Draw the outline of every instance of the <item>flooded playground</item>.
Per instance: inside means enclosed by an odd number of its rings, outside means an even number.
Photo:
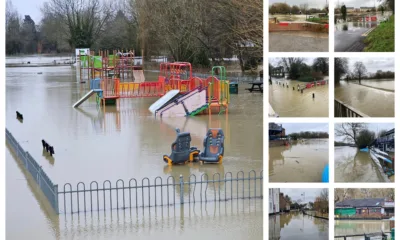
[[[281,78],[272,78],[272,85],[269,85],[269,102],[275,112],[280,117],[329,117],[329,84],[318,86],[303,90],[303,93],[297,90],[299,84],[301,86],[308,84],[307,83],[295,80],[288,80]],[[315,98],[313,98],[313,94],[315,94]]]
[[[382,84],[379,83],[379,90],[377,87],[377,81],[365,80],[362,84],[369,86],[365,86],[345,81],[340,81],[340,83],[335,85],[335,98],[371,117],[394,117],[394,81],[382,81]]]
[[[342,146],[344,147],[335,147],[334,155],[335,157],[335,182],[383,182],[382,177],[378,169],[373,161],[370,156],[368,152],[363,152],[359,151],[356,147]],[[389,179],[393,180],[394,176]]]
[[[199,176],[205,173],[209,176],[231,172],[235,175],[240,171],[248,172],[254,169],[258,175],[263,168],[263,131],[262,94],[244,91],[248,84],[239,83],[239,94],[231,94],[228,114],[201,115],[193,117],[155,119],[148,109],[158,98],[121,99],[115,106],[98,107],[95,96],[90,98],[78,108],[74,109],[72,105],[89,91],[89,82],[81,84],[77,81],[75,69],[68,67],[58,67],[38,68],[26,67],[24,68],[6,68],[6,126],[23,148],[31,154],[53,181],[62,187],[65,183],[71,183],[74,187],[79,182],[89,183],[93,181],[101,182],[107,179],[114,183],[118,179],[128,180],[133,177],[137,179],[173,176],[178,179],[180,175],[186,178],[191,174]],[[147,215],[152,211],[152,216],[137,216],[137,211],[132,211],[132,217],[128,219],[129,212],[112,214],[100,219],[88,215],[49,216],[32,196],[30,183],[25,179],[12,156],[7,153],[7,202],[21,201],[27,209],[24,213],[32,215],[29,221],[21,223],[22,216],[7,214],[7,235],[11,238],[20,239],[42,233],[41,239],[53,239],[56,234],[61,239],[67,239],[76,234],[84,234],[94,239],[106,239],[118,236],[118,239],[131,238],[140,234],[141,240],[158,235],[165,237],[166,232],[174,233],[179,231],[182,236],[195,236],[191,229],[201,227],[203,231],[202,238],[207,235],[212,236],[214,227],[229,229],[232,235],[224,235],[227,239],[236,236],[253,239],[262,237],[262,200],[236,201],[220,204],[187,205],[183,215],[180,208],[170,208],[176,215],[165,216],[167,209],[144,209]],[[176,137],[175,127],[191,133],[191,145],[203,150],[203,141],[209,128],[222,128],[225,135],[225,150],[223,164],[192,164],[180,166],[168,166],[163,161],[163,154],[171,154],[171,145]],[[43,152],[41,144],[43,138],[54,146],[55,154],[53,158]],[[145,72],[146,81],[157,81],[158,72]],[[23,124],[14,118],[16,110],[24,115]],[[27,232],[14,228],[17,224],[27,224]],[[250,225],[246,229],[236,225],[244,220]],[[8,209],[22,207],[16,204],[9,204]],[[61,230],[56,230],[54,220]],[[30,225],[33,221],[38,225]],[[247,229],[252,229],[251,235]]]
[[[292,211],[288,213],[282,213],[277,215],[269,216],[269,240],[288,240],[292,239],[305,240],[329,240],[329,221],[324,219],[317,218],[311,217],[313,216],[304,215],[300,212],[294,212]]]
[[[277,146],[269,148],[269,182],[321,182],[323,169],[324,169],[325,165],[329,163],[329,143],[328,139],[307,139],[309,140],[294,141],[288,146]]]
[[[335,220],[334,223],[334,235],[337,236],[352,235],[368,233],[386,232],[390,232],[390,223],[389,221],[381,220]],[[346,239],[357,240],[362,240],[365,238],[363,237],[349,237]],[[389,236],[390,238],[390,233]]]

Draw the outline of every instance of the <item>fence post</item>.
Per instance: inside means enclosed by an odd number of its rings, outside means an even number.
[[[54,207],[53,205],[55,212],[56,210],[56,214],[59,214],[59,210],[58,197],[58,184],[54,184],[56,185],[53,185],[54,197]]]
[[[182,173],[179,178],[180,184],[180,204],[184,204],[184,190],[183,192],[184,185]]]

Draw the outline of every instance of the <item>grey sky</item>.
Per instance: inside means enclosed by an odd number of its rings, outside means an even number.
[[[297,5],[298,6],[301,4],[308,4],[309,8],[322,8],[328,3],[329,5],[329,1],[327,0],[269,0],[269,5],[271,5],[275,3],[286,3],[291,6],[293,5]]]
[[[354,66],[355,62],[360,61],[364,64],[368,72],[372,73],[376,73],[379,70],[386,71],[390,71],[394,72],[394,58],[389,58],[373,57],[365,58],[351,57],[353,58],[348,58],[348,61],[350,70],[354,69]]]
[[[376,133],[382,130],[389,130],[394,128],[394,123],[366,123],[367,128],[371,131],[373,131]],[[335,135],[335,141],[343,141],[344,139],[344,137],[340,137]],[[335,125],[335,129],[338,127],[340,127],[340,123],[336,123]]]
[[[378,0],[338,0],[334,0],[335,8],[338,4],[340,5],[345,4],[347,8],[348,7],[353,7],[357,8],[362,7],[370,7],[379,6],[380,2],[379,4]],[[375,6],[374,4],[375,2]]]
[[[329,124],[327,123],[282,123],[282,125],[285,129],[286,134],[290,134],[295,132],[308,131],[316,131],[314,132],[320,131],[325,132],[329,132]]]
[[[30,15],[31,17],[35,22],[35,24],[39,24],[42,17],[42,15],[40,9],[47,0],[29,0],[31,1],[23,0],[11,0],[12,4],[16,10],[17,10],[21,17],[24,17],[24,15]]]
[[[322,190],[322,188],[317,188],[297,189],[291,189],[281,188],[280,191],[282,194],[283,192],[285,196],[286,195],[290,196],[293,201],[301,200],[302,203],[314,202],[316,197],[319,196]],[[301,195],[304,193],[305,193],[305,197]],[[305,198],[305,202],[304,200]]]

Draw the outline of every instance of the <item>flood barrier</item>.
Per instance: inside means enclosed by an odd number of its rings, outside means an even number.
[[[82,213],[87,212],[111,210],[117,209],[122,210],[154,207],[161,206],[170,207],[180,204],[189,204],[198,202],[202,203],[211,202],[223,202],[238,199],[244,199],[263,198],[263,171],[257,172],[253,170],[246,173],[241,170],[235,174],[231,172],[227,172],[223,174],[216,173],[212,175],[204,174],[197,176],[193,174],[184,179],[183,175],[163,177],[158,176],[152,179],[146,177],[142,179],[137,179],[133,178],[126,181],[119,179],[113,182],[106,180],[102,182],[93,181],[89,183],[78,182],[77,184],[65,183],[60,191],[57,184],[53,183],[37,162],[28,152],[25,152],[21,146],[6,128],[6,141],[9,142],[12,149],[39,186],[54,210],[58,214],[62,213],[67,214]]]

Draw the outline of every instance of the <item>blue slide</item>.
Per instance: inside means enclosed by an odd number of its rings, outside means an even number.
[[[322,182],[329,182],[329,164],[327,164],[324,168],[322,175]]]

